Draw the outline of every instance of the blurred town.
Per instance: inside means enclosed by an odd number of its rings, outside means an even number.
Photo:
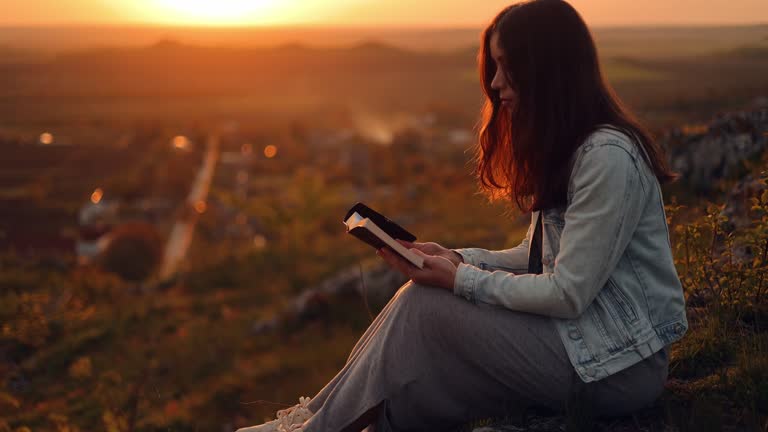
[[[335,191],[342,217],[344,207],[357,201],[380,202],[414,199],[419,185],[410,175],[460,165],[473,136],[469,128],[439,126],[435,112],[399,118],[399,130],[370,118],[364,136],[354,128],[308,128],[298,124],[269,134],[242,130],[238,122],[229,122],[204,130],[193,128],[177,136],[162,130],[145,130],[119,135],[113,143],[80,142],[45,131],[33,140],[6,140],[2,144],[9,154],[3,160],[3,228],[0,246],[23,256],[52,259],[59,266],[90,264],[104,253],[113,237],[132,233],[163,242],[161,278],[173,276],[184,262],[199,217],[205,213],[212,243],[225,245],[230,252],[265,249],[275,236],[265,218],[248,212],[258,199],[274,203],[289,214],[309,204],[301,199],[324,200],[320,197],[297,197],[292,189],[299,181],[310,184],[319,196]],[[468,177],[466,172],[444,173],[449,178]],[[327,226],[330,234],[344,226]],[[405,205],[399,211],[411,211],[415,206]]]

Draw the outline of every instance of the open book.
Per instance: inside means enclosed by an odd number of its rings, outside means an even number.
[[[395,240],[395,238],[413,242],[417,238],[412,234],[397,224],[361,203],[358,203],[348,211],[343,222],[346,226],[347,232],[377,249],[387,246],[417,267],[422,269],[424,264],[424,259],[403,246]]]

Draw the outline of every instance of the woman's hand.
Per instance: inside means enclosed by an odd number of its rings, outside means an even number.
[[[437,256],[429,255],[416,248],[412,248],[411,251],[424,258],[424,268],[420,269],[387,247],[383,247],[377,251],[378,255],[393,268],[418,284],[431,286],[448,290],[453,291],[457,266],[448,259],[442,256]]]
[[[428,255],[443,257],[452,262],[456,267],[464,261],[461,255],[434,242],[421,243],[417,242],[410,242],[398,239],[395,240],[408,249],[416,249]]]

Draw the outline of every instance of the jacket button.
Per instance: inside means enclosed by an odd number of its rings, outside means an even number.
[[[579,331],[575,328],[571,328],[568,333],[569,338],[573,340],[577,340],[581,339],[581,335]]]
[[[683,332],[683,325],[680,323],[676,323],[674,327],[675,332],[678,333],[678,334]]]
[[[594,377],[596,374],[596,369],[591,367],[586,369],[586,374],[590,377]]]

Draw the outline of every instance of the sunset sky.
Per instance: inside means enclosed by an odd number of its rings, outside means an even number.
[[[511,0],[227,0],[36,0],[30,1],[0,0],[0,26],[15,26],[55,24],[93,24],[138,23],[172,25],[240,26],[259,25],[319,25],[368,26],[373,25],[396,26],[480,26]],[[573,0],[572,3],[592,25],[650,25],[679,24],[686,25],[768,23],[768,0]]]

